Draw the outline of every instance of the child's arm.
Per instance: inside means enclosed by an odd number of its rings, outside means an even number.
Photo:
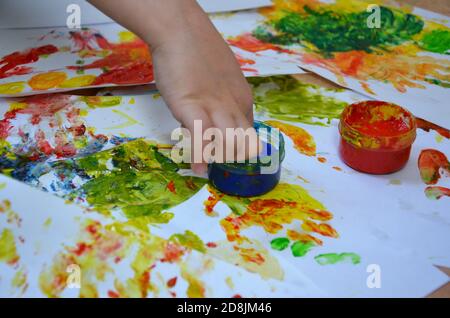
[[[224,132],[226,128],[234,128],[241,127],[245,129],[253,125],[252,96],[249,86],[242,73],[233,53],[195,0],[89,0],[92,4],[146,41],[150,46],[154,62],[155,77],[158,88],[176,119],[193,133],[193,121],[199,119],[203,120],[203,129],[210,127],[217,127]],[[193,170],[200,173],[205,171],[206,164],[194,164]],[[245,142],[241,140],[237,144]]]

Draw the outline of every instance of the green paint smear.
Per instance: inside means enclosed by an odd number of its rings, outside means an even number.
[[[343,91],[338,89],[329,89],[321,88],[317,86],[303,83],[290,76],[271,76],[273,77],[249,78],[249,82],[253,87],[255,105],[257,111],[267,112],[269,116],[280,120],[284,120],[294,122],[301,122],[307,124],[326,126],[330,124],[332,119],[338,119],[347,104],[334,98],[322,95],[324,91],[331,91],[338,92]]]
[[[448,51],[450,51],[450,33],[448,30],[438,29],[424,34],[419,43],[419,46],[424,49],[431,52],[443,54],[448,54]]]
[[[284,250],[289,246],[290,242],[291,241],[287,238],[277,238],[273,240],[270,242],[272,249],[279,251],[283,251]]]
[[[308,242],[296,241],[291,247],[291,249],[293,256],[297,257],[301,257],[305,255],[309,252],[311,248],[315,246],[316,245],[312,242]]]
[[[153,223],[167,223],[173,217],[172,213],[162,212],[185,201],[195,194],[199,189],[207,183],[205,179],[188,176],[182,176],[177,173],[178,166],[168,158],[158,152],[154,143],[142,140],[136,140],[107,151],[97,153],[77,160],[77,167],[93,178],[82,186],[80,195],[85,196],[88,203],[98,211],[108,214],[111,209],[121,208],[127,217],[132,218],[145,216]],[[175,190],[171,192],[168,186],[170,182]]]
[[[361,260],[360,256],[354,253],[331,253],[327,254],[322,254],[315,257],[316,262],[321,265],[330,265],[340,263],[346,263],[359,264]]]
[[[306,44],[302,42],[312,43],[323,56],[331,57],[333,52],[346,52],[356,50],[371,52],[376,48],[386,49],[390,46],[397,45],[411,39],[413,35],[420,33],[425,23],[417,16],[397,10],[392,10],[386,7],[380,6],[381,28],[367,28],[367,21],[372,12],[361,12],[341,13],[326,9],[316,11],[304,5],[304,13],[288,12],[278,20],[272,21],[266,26],[258,27],[252,34],[257,38],[265,42],[284,45]],[[270,28],[275,29],[273,33]]]
[[[188,230],[186,230],[184,234],[174,234],[168,239],[188,248],[196,250],[200,252],[205,253],[206,252],[206,248],[204,242],[194,233]]]

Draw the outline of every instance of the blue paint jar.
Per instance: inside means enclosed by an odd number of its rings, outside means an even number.
[[[212,163],[208,165],[208,175],[211,186],[212,185],[220,191],[226,194],[235,196],[246,197],[258,196],[266,193],[272,190],[279,182],[281,174],[281,165],[285,155],[284,142],[283,136],[279,130],[255,120],[254,127],[259,137],[263,144],[263,150],[258,156],[258,158],[241,163]]]

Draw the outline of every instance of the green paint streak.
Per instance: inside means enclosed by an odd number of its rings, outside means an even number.
[[[272,76],[274,77],[252,78],[248,79],[253,88],[254,98],[257,111],[267,112],[269,116],[281,120],[325,126],[330,124],[332,119],[338,119],[347,104],[334,98],[330,97],[324,96],[322,92],[330,90],[338,93],[340,90],[325,89],[309,84],[303,83],[289,76]],[[323,122],[325,119],[327,124]]]
[[[314,45],[318,52],[331,58],[333,52],[346,52],[356,50],[370,52],[377,48],[386,49],[390,46],[397,45],[411,39],[413,35],[420,33],[425,23],[418,17],[411,14],[381,6],[380,10],[381,28],[367,28],[367,21],[372,12],[361,12],[341,13],[326,8],[316,11],[305,5],[304,12],[287,12],[278,20],[272,21],[264,27],[258,27],[252,35],[265,42],[284,45],[293,45],[297,44],[309,46]],[[276,32],[271,31],[272,27]]]
[[[355,265],[360,263],[362,258],[358,255],[354,253],[330,253],[328,254],[322,254],[315,257],[316,262],[321,265],[330,265],[340,263],[351,263]]]
[[[450,31],[441,29],[438,29],[424,34],[419,43],[420,47],[428,51],[443,54],[449,54],[450,48]]]
[[[172,218],[174,214],[161,212],[185,201],[195,194],[202,186],[206,184],[207,180],[199,178],[179,175],[177,165],[166,158],[162,160],[161,155],[157,151],[154,143],[141,140],[136,140],[107,151],[97,153],[78,160],[77,164],[85,173],[94,178],[82,186],[80,195],[85,196],[88,203],[101,212],[107,213],[112,209],[121,208],[127,217],[132,218],[145,216],[155,223],[166,223]],[[168,187],[170,182],[176,191],[171,191]]]
[[[206,248],[204,242],[194,233],[188,230],[186,230],[184,234],[174,234],[168,239],[188,248],[196,250],[202,253],[206,253]]]
[[[17,251],[13,233],[12,232],[12,231],[8,229],[4,229],[0,236],[0,262],[4,262],[10,264],[14,264],[19,258]]]
[[[290,244],[290,240],[287,238],[277,238],[271,241],[271,245],[272,249],[279,251],[285,250],[289,245]]]
[[[450,82],[447,82],[432,78],[425,78],[425,81],[431,84],[439,86],[446,88],[450,88]]]
[[[296,241],[291,247],[291,249],[293,256],[297,257],[301,257],[305,255],[309,252],[311,248],[315,246],[316,245],[312,242],[308,242]]]

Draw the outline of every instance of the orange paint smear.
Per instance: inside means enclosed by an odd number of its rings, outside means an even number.
[[[267,233],[274,234],[281,230],[285,224],[289,224],[296,220],[307,222],[306,220],[310,219],[324,221],[330,220],[332,216],[331,212],[325,211],[315,210],[307,208],[296,202],[291,202],[275,199],[256,199],[249,204],[245,213],[241,215],[237,216],[232,215],[227,217],[221,221],[221,226],[225,231],[229,241],[236,241],[240,243],[248,240],[240,235],[240,231],[251,226],[261,226]],[[337,232],[328,224],[318,224],[312,223],[317,226],[310,225],[305,230],[309,232],[313,231],[326,236],[337,237]]]
[[[425,184],[432,185],[436,184],[441,177],[440,170],[443,169],[446,174],[450,174],[450,163],[445,154],[437,150],[433,149],[425,149],[420,153],[418,161],[418,166],[422,180]]]
[[[237,47],[249,52],[256,53],[261,51],[272,50],[285,53],[292,54],[296,54],[293,51],[281,48],[275,45],[270,43],[266,43],[259,40],[249,33],[248,34],[244,34],[237,37],[231,38],[227,40],[230,45]]]
[[[273,120],[265,121],[265,123],[275,128],[277,128],[285,134],[292,140],[294,144],[296,149],[301,153],[308,156],[314,156],[316,153],[316,145],[313,136],[308,133],[307,131],[302,128],[292,125]]]

